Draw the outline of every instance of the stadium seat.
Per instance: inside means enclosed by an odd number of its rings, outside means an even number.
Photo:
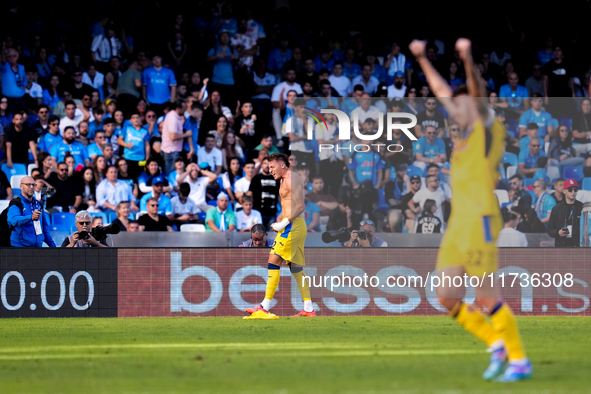
[[[52,217],[52,224],[55,225],[61,225],[67,229],[66,231],[71,228],[76,226],[75,225],[75,214],[67,212],[68,213],[61,213],[57,212],[52,214],[51,219]]]
[[[386,212],[389,208],[389,206],[386,201],[385,194],[385,190],[383,189],[379,189],[378,192],[379,200],[378,207],[378,211]]]
[[[206,229],[205,225],[201,224],[185,224],[181,225],[180,230],[182,232],[206,232]]]
[[[510,152],[506,152],[503,156],[503,163],[508,164],[510,165],[508,166],[518,166],[518,158],[516,154]]]
[[[135,220],[137,220],[142,216],[145,214],[147,214],[147,212],[137,212],[136,217],[135,215]]]
[[[28,175],[13,175],[10,179],[11,188],[20,188],[20,183],[22,179],[23,178],[27,176]]]
[[[499,170],[500,174],[503,179],[507,179],[506,172],[504,166],[501,165],[499,168]]]
[[[217,181],[219,185],[220,189],[225,190],[223,187],[223,178],[222,176],[218,176]]]
[[[501,205],[501,209],[508,206],[512,204],[511,202],[506,202],[502,204]]]
[[[2,170],[6,175],[9,180],[14,175],[27,175],[27,171],[26,167],[22,164],[15,163],[14,165],[13,163],[13,168],[9,168],[6,164],[2,164],[1,168]]]
[[[35,169],[38,168],[37,164],[33,163],[32,163],[27,166],[27,173],[30,177],[34,168]]]
[[[103,220],[103,225],[106,225],[110,223],[110,222],[106,214],[102,212],[90,212],[90,214],[93,219],[96,217],[101,217]]]
[[[563,172],[563,177],[565,180],[568,179],[573,179],[579,182],[584,178],[584,175],[583,170],[584,166],[565,166]]]
[[[9,206],[10,200],[0,200],[0,213],[2,212]]]
[[[523,181],[523,186],[526,187],[533,185],[536,179],[532,178],[524,178]]]
[[[206,215],[206,213],[204,212],[199,212],[198,214],[198,218],[201,220],[205,221]]]
[[[423,172],[420,168],[415,166],[410,165],[408,166],[407,167],[407,174],[409,177],[409,178],[415,175],[417,175],[420,177],[422,177]]]
[[[553,184],[555,179],[561,177],[561,175],[558,167],[552,166],[551,167],[547,167],[546,172],[546,176]]]
[[[70,232],[71,228],[63,224],[54,224],[50,227],[50,231],[55,231]]]
[[[544,151],[546,154],[547,156],[549,148],[550,144],[550,142],[545,142],[544,147]]]
[[[570,130],[572,130],[573,119],[571,118],[564,118],[560,119],[560,124],[562,124],[566,125],[569,129]]]
[[[207,205],[210,205],[216,207],[217,205],[217,200],[209,200],[211,201],[207,201]]]
[[[494,194],[497,196],[500,206],[505,203],[510,202],[509,197],[509,195],[507,191],[502,189],[496,189],[495,191],[494,189]]]
[[[13,190],[13,198],[15,198],[21,195],[22,195],[21,189],[19,188],[15,188],[11,189]]]
[[[114,211],[112,211],[109,215],[109,222],[112,223],[117,217],[117,213]],[[132,215],[131,217],[132,221],[134,218]]]
[[[582,188],[583,190],[587,190],[591,191],[591,178],[584,178],[582,182]]]
[[[507,179],[509,179],[514,175],[518,172],[517,171],[518,167],[516,166],[508,166],[506,170]]]

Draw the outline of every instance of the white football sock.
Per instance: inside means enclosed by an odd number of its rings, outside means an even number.
[[[312,312],[314,311],[312,302],[311,300],[308,300],[304,301],[304,311],[308,312]]]
[[[265,298],[261,303],[261,305],[265,310],[269,311],[269,310],[271,306],[271,301],[273,300],[269,300]]]

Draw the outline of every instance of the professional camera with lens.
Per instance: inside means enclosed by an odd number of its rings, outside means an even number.
[[[366,230],[359,230],[358,233],[358,239],[361,240],[370,240],[370,233]]]
[[[56,191],[54,188],[48,187],[43,186],[40,191],[41,197],[42,198],[46,198],[44,197],[50,198],[54,196],[56,192]]]
[[[99,242],[107,237],[108,233],[114,235],[120,233],[120,227],[117,223],[113,223],[107,226],[97,226],[91,230],[91,235]],[[89,238],[89,233],[86,231],[79,231],[79,240],[85,240]]]
[[[327,231],[322,234],[322,239],[324,243],[331,243],[337,241],[341,242],[346,242],[351,238],[351,233],[347,227],[343,227],[338,230]]]

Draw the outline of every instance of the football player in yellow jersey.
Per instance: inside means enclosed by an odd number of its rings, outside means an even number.
[[[274,231],[278,233],[271,249],[268,264],[268,278],[265,297],[259,306],[245,310],[252,315],[244,317],[244,319],[278,319],[276,315],[269,312],[272,300],[280,280],[280,267],[283,261],[287,263],[296,282],[304,303],[304,309],[293,317],[316,317],[310,295],[309,281],[304,280],[305,275],[304,268],[305,264],[304,247],[307,231],[305,221],[302,215],[305,209],[304,186],[302,178],[295,172],[291,171],[287,154],[275,153],[268,156],[269,170],[276,180],[281,180],[279,193],[281,198],[282,220],[271,225]]]
[[[486,343],[492,353],[489,367],[483,374],[483,378],[504,382],[523,380],[532,376],[532,366],[522,347],[515,320],[510,308],[500,299],[498,289],[487,276],[482,286],[476,288],[478,304],[486,308],[490,317],[490,323],[476,307],[461,302],[465,292],[465,287],[455,287],[443,278],[467,275],[481,277],[497,271],[497,252],[495,243],[502,226],[499,204],[493,194],[498,176],[499,163],[503,154],[503,142],[506,136],[506,130],[491,114],[485,102],[486,93],[480,77],[476,72],[471,53],[471,42],[467,39],[459,39],[456,43],[456,48],[464,64],[468,84],[453,91],[426,58],[425,42],[414,40],[409,47],[422,69],[432,91],[440,100],[459,125],[462,133],[455,143],[451,160],[452,211],[448,227],[439,250],[437,264],[441,286],[437,288],[438,300],[450,311],[450,315],[468,331]]]

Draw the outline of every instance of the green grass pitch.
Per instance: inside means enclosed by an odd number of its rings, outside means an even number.
[[[427,392],[470,393],[487,392],[570,393],[591,391],[591,357],[591,317],[520,317],[518,321],[527,352],[534,365],[534,376],[530,381],[507,384],[484,382],[480,375],[489,364],[484,345],[467,333],[449,317],[358,317],[281,318],[267,321],[246,321],[239,318],[151,318],[129,319],[2,319],[0,335],[0,393],[283,393],[416,393]]]

